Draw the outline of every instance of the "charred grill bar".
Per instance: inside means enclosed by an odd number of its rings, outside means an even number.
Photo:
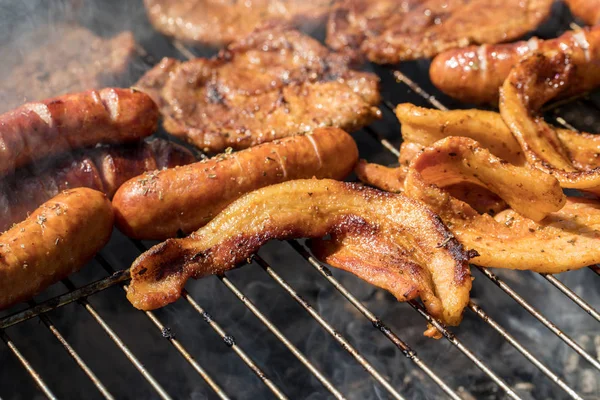
[[[55,326],[47,313],[75,302],[86,311],[138,371],[159,398],[170,400],[171,396],[161,385],[109,324],[91,304],[88,297],[114,286],[125,287],[129,274],[128,269],[117,270],[103,255],[97,255],[96,262],[102,266],[109,276],[79,288],[67,279],[62,282],[69,289],[67,293],[37,304],[32,303],[24,310],[0,318],[0,337],[48,399],[57,398],[44,378],[27,359],[7,333],[5,329],[37,317],[59,342],[83,372],[92,382],[101,397],[108,399],[119,397],[118,393],[112,394],[68,341]],[[451,399],[460,399],[462,389],[452,388],[418,356],[416,352],[360,301],[338,280],[333,276],[327,267],[313,258],[304,245],[297,241],[290,241],[289,245],[298,254],[340,293],[361,314],[412,362],[414,366],[430,379]],[[382,373],[353,346],[352,341],[346,338],[297,291],[260,256],[256,255],[253,260],[347,352],[385,389],[389,398],[404,399],[397,385]],[[347,396],[295,346],[241,290],[227,276],[219,276],[220,280],[258,319],[313,375],[334,398],[343,399]],[[235,340],[187,291],[182,295],[202,320],[206,322],[260,380],[276,398],[287,399],[286,395],[260,366]],[[561,390],[562,394],[574,399],[584,398],[564,380],[530,352],[502,326],[488,315],[481,306],[472,301],[468,304],[470,310],[499,334]],[[485,276],[596,369],[600,371],[600,362],[529,303],[504,281],[486,268],[475,267]],[[445,338],[468,358],[510,398],[520,399],[518,391],[507,383],[487,365],[485,361],[466,346],[447,328],[432,318],[420,303],[412,301],[408,303],[420,315],[438,328]],[[218,398],[228,399],[231,394],[217,382],[219,377],[212,377],[202,365],[202,360],[195,360],[192,351],[185,347],[154,312],[144,312],[164,338],[168,340],[192,368],[207,384]],[[406,88],[440,110],[448,110],[445,105],[400,71],[391,70],[400,91]],[[598,311],[570,288],[553,276],[539,274],[549,283],[593,318],[600,322]],[[382,147],[397,157],[399,151],[374,128],[368,126],[365,131],[379,142]],[[176,41],[172,45],[187,58],[195,57],[194,51]],[[148,249],[142,242],[131,240],[129,244],[140,252]],[[142,58],[153,64],[155,60],[142,48],[137,50]],[[573,129],[564,119],[556,114],[555,122]],[[393,103],[386,99],[383,104],[392,112],[394,107]],[[600,267],[591,265],[590,270],[600,276]]]

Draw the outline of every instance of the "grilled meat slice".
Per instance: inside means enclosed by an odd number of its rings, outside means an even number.
[[[77,188],[62,193],[45,203],[36,210],[27,219],[0,235],[0,310],[22,301],[29,299],[46,288],[80,269],[108,242],[113,228],[113,212],[110,202],[103,193],[87,188]]]
[[[423,0],[341,0],[335,7],[328,22],[327,43],[335,50],[348,50],[353,54],[359,52],[365,54],[371,61],[383,64],[432,57],[441,52],[449,49],[467,46],[471,44],[497,43],[513,40],[536,28],[549,15],[553,0]]]
[[[461,110],[441,111],[419,107],[408,103],[397,105],[396,114],[402,125],[403,142],[401,152],[401,165],[406,165],[412,160],[415,150],[403,157],[405,146],[410,143],[420,151],[437,141],[449,136],[464,136],[476,140],[496,156],[518,166],[523,166],[527,162],[520,145],[502,119],[499,113],[479,110]],[[597,156],[600,152],[600,136],[592,134],[581,133],[570,130],[552,127],[566,149],[573,164],[587,170],[595,169],[600,167],[600,161]]]
[[[162,139],[156,139],[128,146],[106,146],[81,150],[59,159],[53,159],[39,165],[22,168],[15,173],[0,180],[0,232],[25,219],[27,215],[43,203],[65,190],[80,187],[87,187],[103,192],[111,199],[118,188],[126,181],[147,171],[151,171],[188,164],[195,161],[193,154],[183,147]]]
[[[589,25],[593,25],[600,24],[600,0],[565,0],[565,2],[568,6],[574,16],[580,19]]]
[[[472,46],[462,49],[455,49],[442,53],[435,57],[431,64],[429,73],[433,84],[445,93],[462,101],[469,102],[498,104],[499,90],[513,67],[520,60],[536,52],[544,52],[554,50],[573,52],[581,52],[585,58],[585,53],[592,54],[600,45],[600,26],[573,31],[569,31],[555,39],[547,40],[542,40],[535,38],[525,41],[507,44]],[[589,89],[588,81],[580,80],[578,86],[574,82],[561,92],[560,97],[565,98]]]
[[[30,35],[22,37],[17,41],[0,49],[0,58],[5,61],[0,76],[0,113],[13,109],[26,102],[32,102],[61,95],[70,92],[77,92],[111,86],[122,86],[132,81],[126,79],[130,73],[130,63],[134,56],[135,48],[135,41],[132,33],[127,31],[110,38],[99,37],[84,27],[67,24],[52,24],[54,25],[41,27]]]
[[[500,96],[500,113],[504,121],[522,148],[529,164],[555,176],[563,187],[586,190],[600,194],[600,169],[595,166],[592,170],[589,165],[579,165],[573,161],[568,149],[556,131],[545,122],[540,112],[541,107],[547,102],[573,87],[578,88],[583,91],[590,90],[600,85],[600,43],[586,49],[553,51],[534,55],[522,61],[512,69],[502,88]],[[573,132],[578,144],[588,136],[579,137]]]
[[[256,28],[272,21],[288,23],[298,26],[311,27],[323,22],[330,9],[332,0],[312,0],[308,1],[298,0],[235,0],[231,1],[215,0],[144,0],[149,20],[157,30],[164,34],[189,43],[217,47],[221,47],[246,36]]]
[[[486,182],[494,182],[493,190],[508,201],[514,209],[505,210],[494,217],[485,214],[481,215],[468,205],[450,195],[435,184],[449,179],[461,180],[465,177],[446,165],[447,159],[457,158],[449,153],[455,153],[460,157],[466,152],[486,152],[475,144],[470,144],[471,148],[453,145],[454,140],[470,140],[466,138],[447,138],[428,148],[412,162],[405,182],[405,192],[411,197],[421,200],[442,218],[460,242],[480,253],[471,262],[477,265],[500,268],[535,271],[542,273],[558,273],[591,265],[600,262],[600,205],[598,201],[580,198],[567,198],[563,208],[559,208],[565,201],[555,178],[538,170],[515,166],[512,174],[505,174],[501,171],[507,167],[499,162],[479,162],[475,159],[470,160],[471,169]],[[488,153],[489,161],[494,159]],[[544,213],[548,213],[540,220]]]
[[[202,149],[218,152],[228,147],[239,149],[280,138],[310,131],[315,128],[329,126],[351,131],[361,127],[380,117],[378,79],[374,74],[352,70],[342,55],[333,54],[315,40],[296,31],[279,28],[257,31],[245,39],[233,44],[213,59],[198,58],[184,63],[171,59],[165,59],[138,82],[135,87],[150,94],[158,104],[164,117],[164,126],[167,131],[192,143]]]
[[[104,89],[64,95],[39,102],[27,103],[16,109],[0,115],[0,176],[13,172],[17,168],[40,159],[83,147],[92,146],[102,143],[111,144],[134,142],[152,134],[156,130],[159,115],[157,107],[149,96],[143,93],[128,89],[105,88]]]
[[[434,214],[421,204],[400,194],[391,194],[340,181],[311,179],[291,181],[266,187],[247,194],[230,205],[208,224],[185,239],[170,239],[142,254],[134,263],[131,270],[132,279],[127,296],[134,307],[146,310],[161,307],[178,299],[187,280],[225,272],[244,261],[269,239],[320,238],[330,233],[359,235],[365,242],[375,241],[374,246],[383,248],[391,255],[377,268],[372,268],[371,252],[362,253],[363,265],[352,268],[345,263],[341,266],[366,280],[389,290],[401,301],[423,295],[428,311],[448,324],[460,323],[463,310],[468,302],[471,283],[468,261],[473,254],[466,252]],[[398,271],[412,271],[400,279]]]
[[[113,200],[117,225],[123,233],[133,238],[162,240],[178,236],[178,232],[191,233],[207,223],[228,205],[244,194],[265,186],[290,180],[315,177],[320,178],[343,179],[350,173],[358,158],[358,149],[351,136],[338,128],[318,128],[313,133],[291,137],[257,146],[231,154],[220,154],[210,159],[183,167],[145,174],[127,182],[119,189]]]

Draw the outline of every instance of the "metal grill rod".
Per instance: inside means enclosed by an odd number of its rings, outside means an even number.
[[[74,290],[62,295],[52,298],[37,305],[26,309],[20,312],[15,313],[0,319],[0,329],[4,329],[22,322],[42,314],[79,300],[101,291],[114,285],[119,282],[123,282],[129,279],[129,269],[119,271],[108,277],[91,283],[78,289]]]
[[[488,324],[502,336],[518,351],[539,369],[548,377],[565,391],[572,399],[583,400],[579,395],[560,378],[549,369],[526,349],[511,335],[500,325],[489,316],[482,308],[472,301],[469,301],[469,308],[485,322]]]
[[[166,328],[154,314],[150,311],[146,311],[145,313],[148,317],[155,325],[166,339],[177,349],[184,358],[192,367],[206,382],[221,400],[228,400],[229,398],[222,389],[199,364],[191,355],[180,342],[176,339],[174,335],[164,334],[167,332]],[[114,269],[104,257],[99,254],[97,258],[103,268],[110,274],[114,273]],[[127,286],[123,283],[121,286],[126,293],[127,291]]]
[[[38,386],[47,398],[51,400],[56,400],[57,398],[49,388],[39,374],[22,354],[18,349],[14,343],[3,329],[0,329],[0,337],[6,344],[13,354],[14,354],[34,380]]]
[[[263,258],[257,254],[253,257],[257,262],[265,271],[271,277],[303,308],[340,344],[342,348],[352,355],[361,365],[368,372],[389,392],[391,396],[397,399],[404,399],[391,385],[357,350],[318,313],[314,309],[311,304],[304,299],[278,274],[277,274]],[[460,399],[457,395],[454,399],[458,400]]]
[[[410,82],[411,88],[415,87],[419,89],[419,93],[434,106],[439,108],[440,103],[432,96],[426,92],[415,83],[399,71],[393,71],[393,74],[397,81],[405,83]],[[599,314],[592,307],[563,284],[561,284],[569,293],[562,291],[566,295],[589,314],[595,316],[591,313]],[[560,124],[569,129],[577,131],[577,130],[560,117],[556,116],[555,118]],[[393,112],[394,110],[394,105],[387,101],[383,103]],[[447,111],[449,109],[442,105],[441,110]],[[554,284],[551,277],[549,281]],[[587,305],[587,310],[584,305]],[[598,266],[594,266],[593,268]]]
[[[143,376],[157,393],[162,400],[171,400],[171,398],[162,387],[135,356],[116,333],[112,329],[97,312],[85,297],[78,300],[78,301],[96,321],[125,355],[134,366]],[[74,291],[75,287],[71,281],[67,278],[62,281],[69,291]]]
[[[494,274],[486,268],[474,265],[481,272],[519,304],[529,312],[533,316],[586,360],[592,364],[595,368],[600,370],[600,362],[584,350],[580,345],[575,342],[567,335],[563,332],[554,324],[534,308],[496,275]]]
[[[585,301],[555,277],[553,275],[545,274],[539,274],[558,289],[564,294],[568,297],[576,304],[600,323],[600,314],[592,307]]]
[[[226,277],[223,275],[219,275],[219,278],[242,302],[278,339],[292,352],[297,359],[303,363],[328,391],[337,399],[346,399],[321,372],[298,350],[296,346],[291,343],[270,321],[266,316],[260,312],[252,302]]]
[[[185,289],[182,292],[182,297],[191,305],[193,309],[199,313],[202,318],[240,358],[250,369],[272,392],[279,400],[286,400],[287,397],[275,384],[255,363],[250,356],[238,346],[233,337],[226,332],[212,317],[209,313],[204,310],[192,297]],[[147,247],[142,242],[130,238],[131,242],[142,252],[146,251]]]
[[[84,361],[63,336],[51,321],[49,317],[45,314],[42,314],[38,316],[43,323],[64,347],[67,352],[90,379],[95,386],[105,399],[112,400],[114,398],[103,384]],[[35,302],[31,301],[28,304],[35,306]]]
[[[491,371],[487,365],[480,360],[456,338],[456,336],[443,325],[429,314],[421,304],[413,300],[407,302],[423,317],[440,332],[455,346],[492,379],[497,384],[503,389],[510,398],[515,399],[521,399],[513,389],[509,386],[499,377],[492,371]]]
[[[294,240],[288,242],[300,255],[308,261],[310,265],[314,268],[332,284],[340,293],[368,319],[370,320],[374,327],[383,333],[396,347],[400,349],[405,356],[410,359],[438,385],[448,394],[452,391],[442,379],[437,375],[418,357],[416,353],[367,308],[342,285],[339,281],[334,278],[330,270],[324,266],[309,253],[306,248]]]

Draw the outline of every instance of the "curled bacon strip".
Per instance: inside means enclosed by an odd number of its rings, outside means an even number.
[[[585,86],[591,87],[600,85],[600,46],[590,46],[583,51],[573,52],[548,52],[531,56],[514,67],[501,89],[500,114],[523,150],[528,163],[556,177],[563,187],[580,189],[600,192],[600,169],[574,162],[567,146],[554,129],[547,124],[539,113],[543,104],[558,96],[571,86],[580,86],[582,81],[586,82]],[[578,138],[573,134],[578,142],[588,140],[585,136]]]
[[[187,238],[167,240],[141,255],[134,263],[131,270],[132,279],[127,296],[136,308],[148,310],[164,306],[178,299],[187,280],[225,272],[244,261],[269,239],[320,238],[326,235],[349,235],[369,244],[370,250],[355,254],[350,262],[337,263],[331,258],[332,265],[347,270],[372,283],[388,290],[401,302],[420,296],[431,314],[446,323],[455,325],[460,322],[463,310],[468,302],[471,283],[468,261],[474,254],[465,251],[437,216],[420,203],[403,195],[387,193],[353,184],[329,180],[312,179],[291,181],[256,190],[235,201],[208,224]],[[382,250],[382,254],[374,256],[373,248]]]
[[[428,148],[412,161],[405,183],[405,194],[424,202],[441,217],[461,243],[476,250],[480,255],[471,261],[478,265],[510,269],[529,270],[545,273],[558,273],[600,262],[600,202],[575,197],[565,199],[554,178],[535,169],[513,167],[512,173],[504,175],[501,171],[496,171],[501,165],[493,162],[493,156],[488,153],[489,162],[479,163],[480,159],[487,151],[471,141],[471,145],[465,146],[466,138],[447,138]],[[453,158],[469,157],[469,163],[486,184],[489,179],[505,179],[505,182],[496,182],[493,190],[508,202],[514,209],[503,211],[494,217],[479,214],[471,207],[438,187],[435,182],[458,178],[454,168],[448,168],[448,162]],[[461,155],[450,156],[450,152]],[[475,158],[468,153],[479,155]]]

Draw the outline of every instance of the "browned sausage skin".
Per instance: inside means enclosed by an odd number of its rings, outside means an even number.
[[[0,235],[0,309],[6,308],[21,301],[27,300],[47,287],[81,268],[108,242],[113,227],[113,212],[110,202],[103,193],[87,188],[79,188],[63,192],[41,206],[24,221]]]
[[[434,85],[443,92],[461,101],[473,103],[485,103],[498,104],[499,89],[508,75],[513,66],[526,56],[538,51],[543,52],[554,49],[566,49],[577,52],[589,52],[591,48],[600,46],[600,26],[574,31],[570,31],[555,39],[549,40],[542,40],[537,38],[508,44],[473,46],[447,51],[434,58],[430,68],[430,77]],[[581,91],[580,88],[573,88],[562,95],[568,96]]]
[[[113,200],[116,214],[117,226],[128,236],[141,239],[164,239],[176,236],[179,231],[189,233],[203,226],[228,205],[245,193],[266,186],[290,180],[312,177],[342,179],[350,173],[358,158],[358,150],[352,137],[339,128],[320,128],[311,134],[295,136],[264,144],[232,154],[222,154],[211,159],[186,166],[142,175],[127,182],[117,191]]]
[[[27,103],[16,109],[0,115],[0,176],[10,172],[34,160],[78,148],[104,143],[110,144],[136,141],[151,134],[156,130],[158,119],[158,107],[147,94],[130,89],[107,88],[98,91],[94,90],[85,92],[65,95],[39,102]]]
[[[25,219],[27,215],[43,203],[64,190],[80,187],[86,187],[101,191],[111,198],[122,184],[128,180],[145,172],[189,164],[195,161],[193,154],[184,147],[163,139],[154,140],[123,146],[103,146],[91,149],[83,149],[76,152],[34,167],[20,169],[15,173],[0,179],[0,232]]]
[[[580,19],[589,25],[593,25],[600,24],[600,0],[565,0],[565,2],[568,6],[574,16]]]

